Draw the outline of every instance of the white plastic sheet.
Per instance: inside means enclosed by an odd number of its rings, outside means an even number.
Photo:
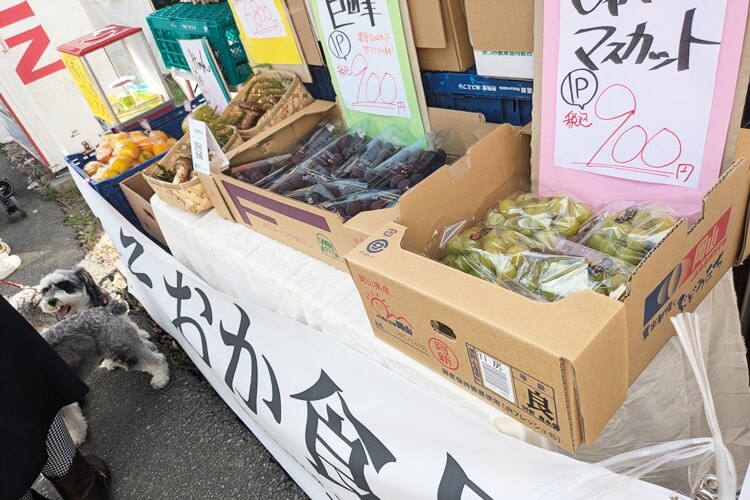
[[[561,451],[555,445],[513,419],[442,379],[437,375],[375,338],[352,280],[349,275],[240,225],[223,220],[212,210],[199,217],[167,205],[155,196],[151,199],[155,215],[175,257],[219,290],[265,308],[291,317],[335,338],[422,387],[471,417],[504,433],[540,447]],[[613,417],[596,443],[582,448],[575,458],[587,461],[598,462],[619,454],[662,442],[709,436],[697,384],[677,338],[673,338],[631,387],[626,402]],[[723,436],[736,461],[738,476],[743,478],[750,454],[750,402],[744,344],[741,335],[732,279],[730,272],[697,309],[701,323],[708,375]],[[681,492],[690,492],[687,470],[679,468],[657,472],[647,480]]]

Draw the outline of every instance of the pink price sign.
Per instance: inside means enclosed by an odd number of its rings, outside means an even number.
[[[665,0],[660,2],[604,0],[573,0],[564,2],[544,2],[542,101],[539,167],[539,188],[542,193],[565,191],[597,206],[615,199],[665,202],[686,213],[700,210],[703,195],[718,180],[733,107],[748,12],[748,0]]]

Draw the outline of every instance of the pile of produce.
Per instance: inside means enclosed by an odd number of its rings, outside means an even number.
[[[607,254],[634,265],[638,264],[652,248],[656,246],[677,223],[677,219],[671,210],[662,206],[652,204],[640,207],[636,205],[632,205],[620,210],[613,206],[608,207],[592,220],[580,231],[578,241],[603,253]]]
[[[347,220],[362,212],[381,209],[393,206],[397,203],[401,193],[395,190],[366,190],[357,192],[326,202],[319,204],[320,207],[338,214],[345,220]]]
[[[366,133],[366,122],[344,131],[340,123],[322,122],[306,137],[301,140],[287,153],[231,168],[229,173],[235,178],[291,198],[337,213],[346,220],[364,211],[381,209],[394,205],[401,195],[446,163],[447,153],[436,146],[436,137],[430,134],[415,141],[402,131],[393,126],[371,140]]]
[[[612,205],[600,210],[596,216],[590,206],[563,195],[541,197],[526,193],[520,193],[500,201],[481,221],[464,221],[439,231],[426,251],[451,267],[541,301],[556,301],[579,291],[587,289],[615,298],[621,298],[627,289],[627,282],[636,265],[661,241],[677,222],[671,209],[654,204],[641,207],[634,206],[615,212]]]
[[[371,189],[395,189],[403,193],[412,187],[444,165],[447,157],[445,151],[441,149],[431,149],[428,144],[430,142],[428,138],[423,138],[397,152],[380,164],[364,171],[364,179]]]
[[[83,169],[85,173],[91,177],[92,181],[99,182],[116,177],[126,171],[167,151],[176,143],[176,139],[170,137],[165,133],[159,130],[150,132],[144,131],[136,131],[125,133],[117,133],[104,135],[95,150],[96,160],[88,162]]]
[[[224,147],[228,143],[235,131],[229,118],[225,118],[221,116],[213,109],[206,104],[195,109],[182,123],[182,131],[187,134],[189,131],[189,118],[201,121],[206,123],[220,147]]]
[[[181,143],[179,147],[163,160],[157,163],[151,174],[152,177],[161,181],[174,184],[181,184],[189,181],[197,176],[193,168],[193,163],[190,143]],[[213,153],[209,152],[209,159]]]
[[[538,197],[528,193],[519,193],[503,200],[490,213],[487,217],[487,223],[492,226],[510,228],[527,236],[542,239],[549,234],[557,236],[571,237],[577,234],[581,225],[587,222],[592,216],[592,209],[588,205],[578,202],[567,196]]]
[[[247,130],[253,128],[264,114],[280,102],[293,80],[289,78],[254,78],[249,84],[248,88],[243,90],[238,101],[233,101],[227,108],[222,115],[231,124],[242,130]]]
[[[238,179],[256,185],[265,180],[267,184],[284,172],[288,168],[301,163],[324,148],[340,134],[341,123],[321,122],[312,132],[302,139],[294,146],[289,154],[285,154],[261,160],[232,168],[229,174]]]
[[[285,175],[264,186],[273,192],[283,194],[316,184],[333,178],[333,172],[364,150],[367,143],[367,136],[365,130],[359,126],[349,130],[344,134],[336,138],[325,147],[294,168]]]

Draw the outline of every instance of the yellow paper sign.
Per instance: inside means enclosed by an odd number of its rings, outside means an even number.
[[[271,64],[288,65],[303,64],[303,60],[287,13],[281,0],[230,0],[230,4],[236,23],[239,28],[243,44],[254,64]]]
[[[107,105],[97,91],[87,72],[81,59],[68,53],[60,52],[61,59],[71,74],[79,89],[83,95],[94,115],[108,122],[114,121]]]

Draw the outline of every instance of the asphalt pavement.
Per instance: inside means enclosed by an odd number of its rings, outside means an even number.
[[[89,436],[81,449],[84,454],[93,453],[104,459],[109,465],[113,474],[112,499],[132,500],[285,499],[302,499],[307,497],[286,474],[254,436],[234,415],[201,376],[172,364],[171,381],[165,389],[155,390],[149,386],[149,375],[134,372],[97,370],[87,381],[91,389],[82,409],[89,423]],[[40,481],[38,490],[53,499],[55,494],[47,481]]]
[[[150,388],[148,375],[134,372],[97,370],[87,381],[90,391],[84,402],[83,411],[89,423],[89,437],[82,447],[83,454],[96,453],[110,465],[113,477],[112,500],[303,499],[307,497],[255,437],[230,410],[185,356],[178,351],[159,346],[170,360],[171,380],[168,386],[158,391]],[[0,212],[0,236],[22,260],[23,264],[9,279],[25,284],[36,284],[42,276],[58,268],[71,268],[83,258],[74,230],[63,225],[64,216],[57,203],[44,200],[34,191],[26,191],[27,180],[0,159],[0,178],[9,178],[15,185],[19,202],[29,216],[10,225]],[[50,498],[59,498],[47,481],[39,479],[36,489]],[[147,332],[154,325],[150,318],[134,317]],[[12,296],[17,290],[0,285],[3,296]]]
[[[15,188],[15,196],[20,206],[28,215],[24,218],[14,218],[12,223],[7,220],[5,208],[0,206],[0,238],[11,247],[11,252],[21,258],[22,266],[7,279],[26,285],[36,285],[41,277],[57,269],[72,267],[84,257],[76,237],[76,230],[64,225],[64,214],[56,202],[45,200],[35,191],[26,189],[28,182],[24,175],[9,167],[4,157],[0,157],[0,179],[5,178],[12,182]],[[16,293],[15,289],[5,286],[0,286],[0,292],[5,298]]]

